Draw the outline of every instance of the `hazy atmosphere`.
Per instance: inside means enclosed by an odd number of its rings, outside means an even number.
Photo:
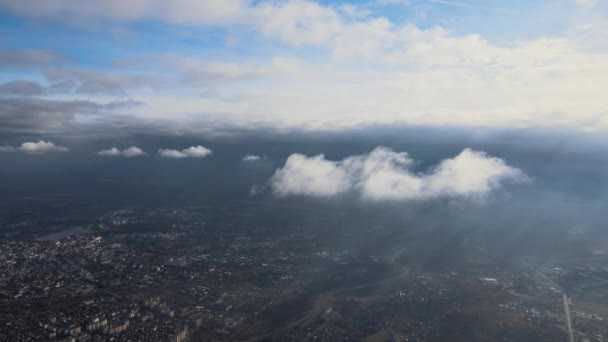
[[[0,341],[531,341],[600,342],[608,339],[608,214],[608,2],[599,0],[491,1],[465,0],[208,0],[66,1],[0,0]]]

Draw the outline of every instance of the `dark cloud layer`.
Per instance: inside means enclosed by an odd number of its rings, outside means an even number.
[[[30,96],[43,95],[45,91],[44,87],[35,82],[27,81],[15,80],[0,84],[0,95]]]
[[[139,74],[103,72],[91,69],[75,68],[52,67],[44,69],[43,73],[49,82],[53,84],[53,88],[57,90],[73,92],[81,94],[95,94],[118,95],[118,96],[127,94],[129,90],[141,88],[153,88],[168,84],[168,81],[162,77],[150,74],[138,73]]]
[[[19,98],[6,98],[0,99],[0,130],[10,133],[20,132],[25,133],[33,131],[43,131],[63,129],[67,127],[77,114],[85,115],[100,115],[110,111],[135,105],[138,103],[131,101],[112,102],[105,104],[101,104],[93,101],[77,100],[65,101],[18,97]]]

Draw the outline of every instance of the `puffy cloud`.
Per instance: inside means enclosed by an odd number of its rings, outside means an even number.
[[[481,197],[500,187],[507,181],[524,182],[530,179],[520,170],[508,165],[501,159],[489,156],[482,152],[465,149],[456,157],[444,160],[426,173],[414,172],[415,163],[406,152],[395,152],[387,148],[379,147],[368,154],[349,157],[340,161],[327,161],[323,155],[309,157],[299,154],[294,154],[289,157],[283,167],[277,170],[270,180],[270,185],[273,193],[279,196],[300,195],[324,197],[336,195],[347,192],[357,192],[363,199],[376,201],[389,200],[421,200],[444,197]]]
[[[258,161],[262,158],[260,156],[256,155],[247,155],[242,158],[242,161],[247,162],[253,162]]]
[[[41,95],[45,93],[44,88],[35,82],[27,81],[15,80],[17,81],[11,81],[1,84],[0,85],[0,95],[9,95],[26,96]]]
[[[287,1],[283,2],[264,2],[249,10],[246,22],[264,35],[278,39],[292,46],[311,45],[324,45],[329,43],[340,31],[343,27],[344,23],[339,13],[335,10],[312,1]]]
[[[137,147],[133,146],[131,146],[131,147],[121,150],[115,147],[113,147],[107,150],[103,150],[98,152],[98,156],[116,157],[120,156],[129,158],[134,157],[147,155],[144,151]]]
[[[5,152],[14,152],[17,150],[14,147],[10,146],[0,146],[0,153]]]
[[[100,151],[99,150],[98,155],[103,156],[120,156],[122,152],[122,151],[115,147],[112,147],[112,148],[105,150]]]
[[[287,160],[283,168],[277,170],[271,179],[271,187],[274,193],[280,196],[297,195],[318,196],[322,197],[333,196],[347,191],[352,188],[352,183],[347,169],[342,167],[340,163],[326,160],[323,155],[310,157],[300,154],[292,154]]]
[[[444,194],[449,196],[470,195],[480,195],[488,193],[495,189],[501,187],[501,183],[506,180],[513,180],[526,182],[530,180],[522,171],[506,164],[504,160],[495,157],[491,157],[483,152],[474,151],[470,149],[465,149],[455,158],[443,160],[428,176],[426,185],[428,190],[431,194]]]
[[[52,152],[67,152],[69,148],[58,146],[51,142],[47,142],[42,140],[37,141],[39,142],[28,142],[22,143],[18,150],[30,154],[40,154]]]
[[[51,142],[47,142],[42,140],[40,140],[36,142],[23,142],[20,146],[16,148],[12,146],[0,146],[0,153],[5,152],[16,152],[18,151],[30,154],[40,154],[52,152],[67,152],[69,148],[58,146]]]
[[[181,159],[182,158],[203,158],[207,156],[212,154],[212,150],[199,145],[200,146],[193,146],[186,149],[180,151],[171,149],[159,149],[158,154],[160,157],[167,158]]]
[[[139,148],[134,146],[132,146],[128,148],[122,151],[121,150],[121,155],[125,156],[126,157],[134,157],[146,155],[146,153]]]
[[[484,153],[465,149],[456,157],[442,161],[436,167],[425,174],[419,174],[412,171],[414,163],[406,153],[397,153],[385,148],[378,148],[368,155],[349,158],[343,163],[347,168],[354,171],[357,176],[355,186],[360,189],[364,198],[375,200],[389,200],[421,199],[443,197],[461,197],[482,196],[501,186],[502,182],[506,180],[522,180],[526,179],[525,175],[518,169],[508,166],[503,160],[488,156]]]
[[[344,14],[346,16],[352,18],[364,18],[369,16],[373,14],[373,12],[364,8],[362,7],[364,6],[358,6],[351,4],[346,4],[339,6],[339,8],[340,12]]]
[[[161,157],[165,158],[169,158],[178,159],[191,157],[185,153],[181,151],[177,150],[167,149],[159,149],[157,154]]]

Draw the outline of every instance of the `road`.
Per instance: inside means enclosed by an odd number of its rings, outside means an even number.
[[[561,292],[563,297],[564,313],[569,342],[575,342],[573,330],[572,326],[570,309],[567,295],[565,291],[561,286],[551,279],[543,274],[541,271],[537,270],[537,274],[550,283]]]
[[[564,313],[565,315],[567,328],[568,332],[569,342],[575,342],[574,338],[571,321],[570,310],[568,302],[568,298],[565,292],[564,293],[562,289],[564,308]]]

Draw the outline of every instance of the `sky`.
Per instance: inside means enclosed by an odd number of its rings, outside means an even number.
[[[350,1],[266,0],[136,0],[128,2],[113,0],[76,2],[68,0],[0,0],[0,134],[6,137],[20,134],[41,135],[57,132],[100,131],[129,126],[154,127],[173,132],[208,132],[219,126],[279,129],[338,130],[367,125],[416,125],[436,127],[483,127],[513,129],[539,128],[597,132],[608,130],[608,3],[601,0],[492,1],[470,0],[354,0]]]
[[[478,226],[496,233],[490,239],[510,252],[524,246],[561,253],[545,232],[552,231],[564,239],[573,231],[589,231],[597,248],[606,251],[605,210],[608,198],[608,0],[171,0],[0,0],[0,194],[0,219],[9,220],[20,210],[29,218],[37,210],[55,216],[72,212],[82,216],[138,205],[190,204],[224,199],[387,210],[413,218],[415,225],[439,227]]]

